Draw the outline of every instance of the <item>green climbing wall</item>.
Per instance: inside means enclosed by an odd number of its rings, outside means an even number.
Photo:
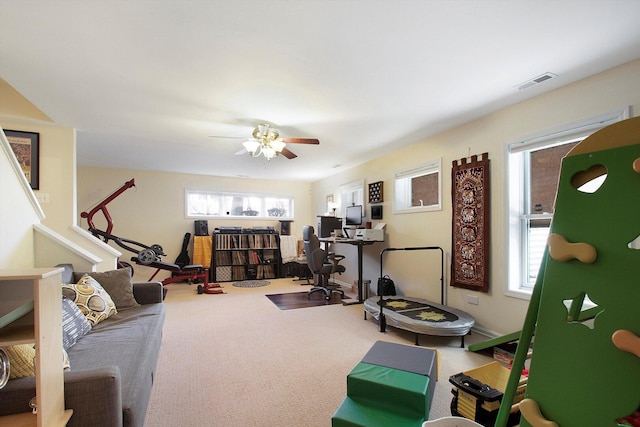
[[[578,426],[614,427],[619,424],[615,421],[636,412],[640,404],[640,357],[633,352],[620,349],[613,343],[612,336],[618,330],[629,331],[636,341],[640,333],[640,249],[640,201],[640,170],[634,170],[634,161],[640,158],[640,117],[612,125],[596,133],[581,143],[563,160],[551,233],[556,235],[551,239],[541,270],[543,274],[533,353],[526,397],[536,402],[543,417],[563,427]],[[585,322],[573,321],[567,308],[572,302],[575,307],[586,309],[582,304],[584,295],[597,306],[595,318]],[[594,193],[582,192],[576,187],[605,171],[606,179]],[[521,426],[531,426],[531,422],[523,418]],[[640,169],[640,159],[635,168]]]

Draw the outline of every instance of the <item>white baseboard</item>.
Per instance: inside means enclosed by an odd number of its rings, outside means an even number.
[[[489,339],[493,339],[504,335],[505,334],[500,334],[477,325],[475,325],[471,328],[472,332],[485,336]]]

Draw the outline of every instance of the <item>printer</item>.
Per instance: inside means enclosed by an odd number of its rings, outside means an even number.
[[[375,228],[371,229],[364,228],[360,229],[360,228],[356,230],[356,234],[355,238],[358,240],[373,241],[384,241],[384,229],[386,224],[382,223],[378,223]]]

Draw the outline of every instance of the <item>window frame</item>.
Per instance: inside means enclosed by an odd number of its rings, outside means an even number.
[[[505,295],[512,297],[529,300],[534,286],[528,284],[525,276],[527,269],[523,266],[530,261],[528,250],[528,223],[532,218],[539,219],[552,219],[553,214],[529,214],[531,210],[529,206],[530,198],[528,181],[530,176],[529,152],[573,142],[584,139],[596,131],[616,122],[626,119],[630,117],[630,106],[605,113],[549,131],[518,141],[505,144],[505,199],[506,219],[505,248],[506,266]]]
[[[293,195],[283,194],[237,191],[206,190],[190,188],[185,188],[184,195],[184,210],[185,218],[190,219],[200,219],[217,220],[232,219],[255,220],[293,220],[295,216],[295,198]],[[198,194],[211,196],[226,197],[256,198],[260,200],[259,213],[254,216],[250,215],[218,214],[194,214],[190,213],[189,198],[190,194]],[[265,204],[266,200],[271,198],[282,199],[286,200],[288,204],[289,215],[281,216],[273,216],[264,211],[266,209]]]
[[[442,210],[442,157],[414,167],[397,171],[394,173],[393,198],[393,214],[399,214],[425,212]],[[437,174],[437,203],[431,205],[419,206],[411,206],[412,194],[411,187],[412,179],[431,174]],[[404,187],[404,192],[399,189],[400,186]]]
[[[364,197],[364,179],[358,180],[343,184],[339,186],[340,204],[338,207],[338,216],[344,218],[346,214],[346,206],[360,205],[362,206],[363,216],[365,212]]]

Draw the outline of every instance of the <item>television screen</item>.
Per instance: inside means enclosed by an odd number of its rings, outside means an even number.
[[[345,225],[362,225],[362,205],[355,205],[346,207],[345,218]]]

